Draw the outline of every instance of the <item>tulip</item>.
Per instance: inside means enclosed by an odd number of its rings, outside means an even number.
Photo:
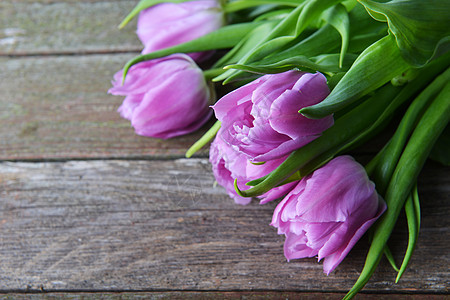
[[[240,189],[250,188],[244,184],[250,181],[265,176],[276,168],[284,161],[285,157],[270,161],[265,162],[264,164],[258,165],[252,164],[245,155],[234,150],[221,139],[222,131],[220,129],[210,148],[210,161],[212,165],[212,170],[218,184],[224,187],[231,198],[233,198],[237,204],[246,205],[251,201],[251,198],[246,198],[238,195],[234,188],[234,180],[237,179],[237,183]],[[292,182],[281,186],[273,188],[272,190],[260,196],[260,204],[264,204],[268,202],[279,198],[285,195],[294,187],[297,182]]]
[[[311,74],[298,71],[288,71],[283,73],[263,76],[256,80],[235,90],[221,98],[213,107],[216,117],[222,124],[224,141],[238,151],[244,154],[251,160],[255,162],[262,162],[282,157],[310,142],[320,136],[322,132],[333,125],[333,119],[331,115],[321,119],[309,119],[298,113],[299,109],[321,102],[329,93],[325,77],[319,73]]]
[[[286,236],[284,247],[284,253],[287,260],[317,256],[319,261],[324,258],[323,270],[327,275],[336,268],[355,244],[367,230],[380,216],[386,210],[386,204],[377,193],[374,185],[368,178],[364,168],[349,156],[341,156],[334,159],[301,180],[298,184],[278,205],[275,209],[271,225],[278,228],[278,233]]]
[[[118,110],[123,118],[130,120],[137,134],[145,136],[161,138],[165,139],[189,133],[198,129],[212,116],[212,110],[208,108],[211,93],[201,70],[190,57],[184,54],[176,54],[164,58],[144,62],[134,65],[129,71],[122,86],[122,70],[115,74],[112,88],[108,92],[114,95],[122,95],[126,97]]]
[[[216,30],[223,26],[225,22],[223,11],[218,1],[214,0],[200,0],[198,1],[191,1],[179,3],[161,3],[140,12],[137,24],[137,34],[144,46],[142,54],[146,54],[158,50],[177,45],[200,37]],[[206,53],[193,53],[190,55],[193,59],[198,60],[203,59]]]

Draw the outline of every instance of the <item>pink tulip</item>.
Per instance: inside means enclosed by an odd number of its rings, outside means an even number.
[[[218,133],[217,136],[211,145],[210,154],[210,161],[212,165],[212,170],[218,184],[224,187],[231,198],[238,204],[247,205],[251,200],[251,198],[242,197],[237,194],[234,188],[234,180],[237,179],[237,184],[242,191],[251,187],[244,185],[249,181],[265,176],[276,168],[283,162],[286,157],[281,158],[267,162],[261,165],[256,165],[251,163],[246,156],[234,150],[221,139],[221,129]],[[297,182],[293,182],[282,186],[274,188],[270,191],[260,196],[261,204],[274,200],[283,196],[293,188]]]
[[[333,125],[333,117],[329,116],[317,120],[309,119],[298,113],[299,109],[321,102],[329,93],[325,77],[319,73],[313,74],[296,71],[289,71],[280,74],[266,75],[222,97],[213,107],[216,116],[222,123],[223,132],[222,137],[224,141],[238,151],[244,154],[251,160],[255,162],[261,162],[282,157],[303,146],[320,136],[322,132]]]
[[[118,110],[123,118],[130,120],[137,134],[145,136],[161,138],[165,139],[189,133],[198,129],[212,116],[212,110],[208,107],[211,93],[201,70],[189,56],[182,54],[176,54],[163,58],[139,63],[131,67],[122,86],[122,70],[115,74],[113,86],[108,92],[114,95],[122,95],[126,97]]]
[[[368,178],[363,167],[350,156],[341,156],[332,160],[311,174],[303,178],[293,190],[276,206],[271,225],[278,228],[278,233],[286,236],[284,247],[285,256],[288,260],[301,258],[318,256],[319,261],[324,258],[324,272],[328,274],[335,269],[365,232],[380,216],[386,210],[386,204],[377,193],[374,185]]]
[[[137,25],[137,35],[144,45],[143,54],[149,53],[158,50],[177,45],[200,37],[216,30],[223,26],[225,22],[223,11],[218,1],[214,0],[199,0],[179,3],[161,3],[140,12]],[[202,59],[206,53],[195,53],[189,54],[193,59],[198,60]]]

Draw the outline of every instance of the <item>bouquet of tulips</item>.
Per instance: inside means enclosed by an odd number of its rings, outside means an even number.
[[[142,0],[120,25],[121,28],[138,15],[137,34],[144,46],[141,54],[125,64],[124,69],[116,74],[110,94],[126,96],[119,113],[131,122],[137,134],[165,139],[189,133],[200,128],[214,115],[217,121],[187,152],[187,158],[210,142],[210,160],[216,180],[238,204],[247,205],[252,198],[258,198],[261,204],[281,199],[275,210],[271,225],[286,236],[284,251],[287,260],[308,257],[323,259],[324,272],[328,274],[334,270],[364,233],[372,226],[370,238],[371,244],[364,267],[357,281],[345,298],[351,298],[366,284],[384,254],[398,272],[397,281],[405,270],[415,245],[420,224],[420,210],[416,181],[422,167],[429,156],[442,163],[449,165],[448,132],[446,128],[450,118],[450,2],[443,0],[393,0],[389,1],[353,0],[207,0],[185,1]],[[385,128],[393,118],[398,118],[397,128],[386,144],[365,167],[346,154],[350,150],[368,141]],[[406,212],[409,231],[409,242],[402,265],[398,269],[386,244],[402,209]],[[223,84],[232,91],[220,98],[215,90]]]

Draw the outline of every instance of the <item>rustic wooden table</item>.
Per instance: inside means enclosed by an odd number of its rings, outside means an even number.
[[[286,262],[282,248],[284,239],[269,225],[275,203],[262,206],[254,203],[244,207],[234,204],[221,187],[214,186],[206,149],[193,159],[182,158],[186,149],[202,132],[165,141],[136,136],[128,123],[115,112],[123,99],[107,95],[112,75],[141,50],[141,46],[134,34],[135,22],[121,31],[116,29],[118,23],[137,2],[122,0],[1,0],[0,6],[0,298],[63,297],[70,298],[99,296],[106,299],[133,296],[140,298],[257,298],[261,297],[288,298],[340,298],[353,284],[362,268],[367,248],[367,238],[363,239],[328,278],[314,258]],[[430,299],[448,298],[449,276],[449,170],[429,161],[420,177],[420,192],[423,218],[419,241],[408,270],[398,284],[393,283],[396,274],[384,259],[359,298],[419,298],[425,295]],[[407,230],[404,225],[396,227],[390,247],[399,262],[405,249]],[[360,161],[375,150],[370,145],[353,153]]]

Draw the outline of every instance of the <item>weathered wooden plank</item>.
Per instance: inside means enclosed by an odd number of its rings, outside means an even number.
[[[142,45],[134,33],[136,25],[135,20],[120,31],[117,26],[138,1],[134,0],[130,1],[29,1],[2,0],[0,4],[0,55],[18,55],[37,54],[101,52],[116,51],[142,51]]]
[[[327,277],[322,272],[322,266],[313,259],[297,260],[287,263],[282,253],[283,240],[269,224],[275,203],[259,206],[256,202],[246,206],[235,205],[220,187],[214,187],[213,179],[206,159],[162,161],[76,161],[44,163],[2,162],[0,166],[0,291],[48,290],[107,291],[133,290],[162,291],[245,291],[258,290],[279,291],[344,292],[349,289],[361,270],[367,246],[367,239],[361,240],[336,271]],[[423,209],[423,225],[418,245],[409,268],[399,284],[393,284],[395,274],[384,260],[366,288],[365,292],[448,293],[449,192],[448,169],[430,163],[421,176],[420,192]],[[399,227],[394,234],[391,247],[396,258],[400,259],[405,247],[406,233],[405,227]]]
[[[63,293],[50,293],[42,292],[38,294],[34,294],[28,293],[24,294],[12,293],[4,295],[0,295],[0,299],[25,299],[29,300],[40,299],[99,299],[106,300],[129,299],[173,299],[177,300],[192,299],[216,299],[220,300],[243,299],[247,299],[251,300],[256,299],[301,299],[306,300],[310,299],[337,300],[341,299],[346,294],[340,293],[323,293],[285,292],[262,291],[254,292],[203,292],[183,291],[181,292],[126,292],[106,293],[102,292],[96,293],[77,293],[73,292]],[[403,294],[369,294],[361,293],[354,298],[355,300],[360,299],[388,300],[392,299],[399,300],[417,300],[422,299],[435,300],[448,299],[448,295],[424,294],[419,295]]]
[[[121,118],[116,111],[124,98],[107,94],[113,74],[121,68],[134,55],[128,54],[117,54],[115,55],[102,55],[33,57],[12,59],[0,58],[2,69],[0,76],[0,159],[34,159],[108,157],[140,157],[144,156],[159,157],[183,156],[187,148],[202,135],[205,129],[194,134],[165,141],[137,136],[128,121]]]
[[[206,125],[201,131],[186,136],[174,138],[166,141],[137,136],[128,121],[121,118],[116,111],[124,98],[107,94],[113,74],[119,70],[134,54],[107,54],[103,55],[27,57],[10,59],[0,58],[2,69],[0,76],[0,160],[47,159],[133,157],[178,157],[183,156],[188,147],[197,140],[212,123]],[[357,153],[373,152],[385,138],[373,140],[368,146],[358,149]],[[206,155],[208,150],[204,149],[198,155]]]
[[[12,3],[20,3],[31,4],[35,3],[42,4],[46,4],[65,3],[81,3],[79,2],[88,3],[109,2],[117,2],[136,1],[134,0],[85,0],[3,0],[3,2]]]

